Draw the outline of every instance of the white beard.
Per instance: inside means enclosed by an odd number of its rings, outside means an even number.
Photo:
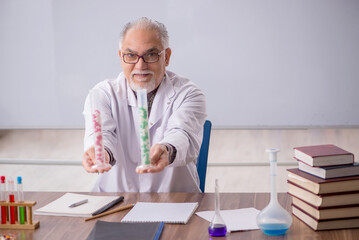
[[[132,90],[136,91],[142,89],[146,89],[148,93],[149,92],[153,91],[155,89],[156,85],[154,76],[154,72],[148,70],[144,71],[133,70],[135,71],[131,72],[130,77],[129,84]],[[149,82],[145,82],[145,80],[143,80],[143,83],[140,79],[139,81],[142,83],[136,83],[133,79],[133,75],[136,74],[150,74],[151,76],[151,78]]]

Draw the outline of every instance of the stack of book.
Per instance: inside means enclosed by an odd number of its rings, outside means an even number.
[[[292,213],[314,230],[327,230],[332,229],[355,228],[359,228],[359,164],[355,163],[353,154],[334,145],[319,145],[315,146],[307,146],[294,148],[294,157],[298,160],[299,168],[292,169],[288,169],[288,180],[289,188],[288,192],[292,197]]]

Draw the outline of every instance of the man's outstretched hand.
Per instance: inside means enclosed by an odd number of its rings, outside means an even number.
[[[139,173],[154,173],[158,172],[163,171],[165,167],[169,165],[169,154],[165,145],[160,144],[156,144],[150,148],[150,155],[151,163],[154,167],[153,168],[145,169],[136,169],[136,172]]]
[[[95,150],[93,146],[92,145],[83,155],[82,164],[85,170],[90,173],[103,173],[109,171],[111,168],[111,166],[107,167],[109,168],[101,169],[97,169],[91,168],[96,164],[95,157]],[[109,156],[106,150],[105,153],[106,162],[109,162]]]

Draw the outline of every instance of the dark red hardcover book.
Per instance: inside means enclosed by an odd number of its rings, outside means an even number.
[[[323,179],[328,179],[342,177],[354,176],[359,175],[359,164],[358,162],[354,162],[353,164],[342,165],[330,166],[317,167],[313,167],[299,160],[298,159],[298,164],[299,170],[303,171],[312,175],[319,177]]]
[[[354,163],[354,155],[351,153],[335,145],[331,144],[325,145],[317,145],[297,147],[294,148],[294,157],[306,163],[311,166],[330,166],[350,164]]]
[[[300,186],[299,186],[292,182],[288,181],[288,194],[317,207],[332,207],[337,206],[335,207],[354,205],[359,205],[359,191],[347,192],[342,192],[322,194],[315,194]]]
[[[348,218],[359,217],[359,205],[336,206],[319,208],[308,203],[296,197],[292,197],[292,205],[302,210],[310,215],[314,218],[318,220],[325,220],[343,218]]]
[[[314,230],[324,230],[339,229],[354,228],[358,228],[359,226],[359,218],[344,218],[325,220],[319,220],[315,219],[309,214],[300,209],[295,206],[292,205],[292,213],[299,219]]]
[[[292,169],[287,169],[288,173],[288,180],[305,189],[316,194],[334,193],[343,192],[359,191],[359,176],[341,177],[339,178],[323,179],[307,173],[299,170],[299,168]]]

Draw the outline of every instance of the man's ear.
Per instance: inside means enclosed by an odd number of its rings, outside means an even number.
[[[121,50],[119,50],[119,55],[121,58]]]
[[[165,60],[166,66],[168,66],[170,61],[171,53],[171,49],[169,48],[167,48],[165,52]]]

